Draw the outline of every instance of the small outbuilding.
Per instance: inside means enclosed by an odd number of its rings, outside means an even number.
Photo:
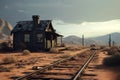
[[[41,51],[50,50],[52,48],[57,46],[57,37],[62,37],[62,35],[59,35],[53,27],[52,25],[52,21],[50,20],[40,20],[40,16],[38,15],[33,15],[32,18],[34,20],[30,21],[19,21],[12,31],[11,34],[13,34],[13,46],[14,50],[20,50],[27,49],[31,51]]]

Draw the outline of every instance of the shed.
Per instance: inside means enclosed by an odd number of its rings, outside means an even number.
[[[30,21],[21,21],[17,22],[17,24],[12,31],[11,34],[13,34],[13,46],[14,50],[20,50],[27,49],[31,51],[37,51],[50,50],[52,48],[57,46],[57,37],[62,37],[62,35],[59,35],[53,27],[52,25],[52,21],[50,20],[40,20],[40,16],[38,15],[33,15],[32,18],[34,20]]]

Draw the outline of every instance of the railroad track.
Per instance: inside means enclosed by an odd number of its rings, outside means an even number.
[[[44,68],[37,70],[39,71],[33,72],[25,76],[15,79],[16,80],[77,80],[79,78],[83,71],[87,66],[93,58],[96,53],[96,50],[89,50],[91,51],[87,51],[76,56],[70,57],[66,59],[59,60],[52,64],[52,65],[44,67]]]

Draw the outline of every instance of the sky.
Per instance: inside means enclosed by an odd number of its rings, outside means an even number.
[[[64,36],[73,35],[81,36],[83,33],[87,37],[97,36],[107,34],[113,32],[120,32],[120,4],[119,6],[120,0],[0,0],[0,18],[2,18],[6,20],[12,24],[14,27],[16,24],[16,22],[21,21],[28,20],[32,20],[32,15],[40,15],[40,19],[42,19],[47,20],[45,19],[53,20],[53,22],[52,22],[54,27],[58,32],[59,33],[63,34]]]
[[[55,26],[55,29],[56,27],[58,33],[63,34],[66,38],[66,36],[75,35],[79,37],[83,37],[81,36],[83,35],[88,38],[91,37],[103,36],[104,35],[116,32],[120,32],[120,19],[115,19],[117,20],[112,20],[101,22],[89,22],[75,23],[65,23],[65,22],[58,20],[60,21],[54,20],[53,22],[53,26]]]

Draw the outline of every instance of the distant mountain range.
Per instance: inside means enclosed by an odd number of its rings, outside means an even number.
[[[64,38],[63,37],[63,42],[69,44],[75,44],[82,45],[82,38],[72,35]],[[95,41],[94,40],[86,39],[85,40],[85,45],[89,45],[93,43],[95,43]]]
[[[109,38],[109,34],[106,35],[95,37],[88,38],[94,40],[96,42],[100,45],[108,45]],[[111,43],[114,41],[116,45],[120,45],[120,33],[116,32],[115,33],[111,33]]]
[[[89,45],[93,44],[100,45],[108,45],[109,38],[109,34],[105,35],[96,37],[86,38],[85,39],[85,45]],[[74,35],[73,35],[63,38],[63,42],[65,43],[72,44],[77,44],[82,45],[82,38],[79,37]],[[112,39],[111,43],[114,41],[116,45],[120,45],[120,33],[116,33],[118,32],[114,33],[111,33],[111,41]]]

